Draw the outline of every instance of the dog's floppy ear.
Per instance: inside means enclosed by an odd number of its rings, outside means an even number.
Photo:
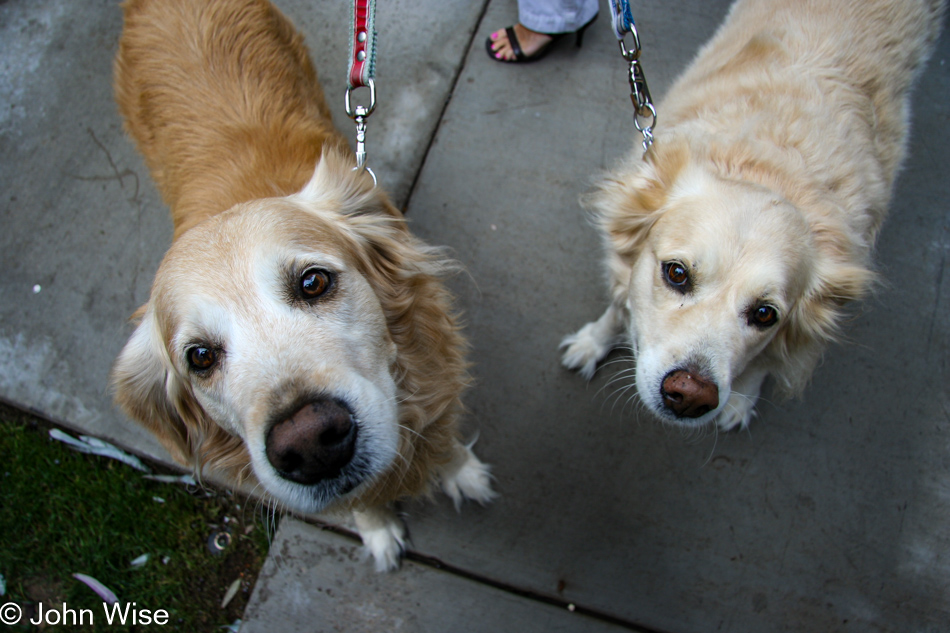
[[[685,142],[673,138],[661,143],[654,143],[643,158],[633,157],[617,170],[603,179],[591,193],[582,199],[584,206],[590,209],[605,241],[613,292],[617,300],[621,300],[630,276],[630,270],[647,236],[658,218],[658,212],[665,203],[677,178],[689,162],[689,150]]]
[[[114,364],[111,377],[116,401],[127,415],[140,423],[156,436],[176,462],[192,469],[196,476],[200,477],[206,465],[229,476],[234,480],[240,481],[248,474],[244,471],[249,459],[242,440],[228,433],[208,417],[196,399],[189,385],[178,376],[168,355],[158,323],[153,313],[143,307],[135,315],[142,315],[138,325]]]
[[[803,296],[793,307],[786,322],[770,346],[777,357],[777,368],[773,372],[781,389],[789,395],[797,395],[803,390],[820,359],[825,346],[838,337],[840,324],[845,315],[847,305],[863,297],[874,280],[874,273],[862,265],[818,257],[812,281]]]
[[[113,366],[111,379],[117,403],[127,415],[140,423],[156,436],[175,460],[184,465],[190,465],[193,461],[188,431],[168,393],[167,384],[173,371],[154,316],[142,308],[137,314],[142,314],[141,320]]]
[[[459,268],[440,248],[431,247],[410,234],[403,219],[376,213],[350,216],[351,229],[360,241],[360,270],[374,289],[382,307],[397,354],[393,372],[400,389],[400,461],[365,495],[366,503],[384,502],[406,492],[417,494],[427,491],[433,480],[433,474],[452,454],[458,432],[458,419],[463,410],[460,395],[470,382],[465,355],[468,346],[461,333],[444,278]]]

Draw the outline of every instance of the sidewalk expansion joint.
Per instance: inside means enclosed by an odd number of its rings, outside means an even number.
[[[445,562],[437,557],[426,555],[408,548],[403,555],[404,559],[440,572],[447,573],[457,577],[502,591],[530,601],[544,604],[565,610],[638,633],[671,633],[638,624],[607,613],[566,600],[490,578]],[[361,537],[352,530],[312,518],[293,515],[298,519],[318,528],[328,531],[361,544]]]
[[[489,0],[484,0],[478,18],[465,47],[466,52],[452,79],[450,87],[439,113],[436,126],[428,141],[418,170],[414,176],[407,193],[402,210],[403,215],[408,215],[408,209],[421,174],[425,167],[430,151],[433,146],[446,111],[451,101],[462,73],[467,66],[472,50],[473,43],[481,27],[488,9]]]

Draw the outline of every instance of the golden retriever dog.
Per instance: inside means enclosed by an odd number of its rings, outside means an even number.
[[[737,0],[723,24],[658,106],[660,124],[654,145],[644,154],[638,150],[602,181],[588,199],[605,242],[611,301],[604,315],[563,340],[563,364],[590,378],[599,362],[614,347],[629,343],[635,356],[635,384],[642,404],[660,419],[691,429],[715,420],[721,429],[743,428],[750,422],[762,383],[770,374],[787,394],[800,394],[820,358],[824,345],[837,335],[845,306],[865,294],[874,277],[869,260],[905,150],[909,115],[909,91],[940,29],[944,7],[940,0]]]
[[[156,274],[148,303],[135,314],[139,322],[112,369],[116,400],[125,412],[155,434],[176,460],[191,467],[258,484],[277,505],[303,512],[353,512],[356,526],[379,569],[394,568],[403,549],[404,528],[391,507],[397,499],[425,494],[438,485],[458,504],[464,497],[485,503],[493,497],[488,469],[459,438],[460,395],[468,383],[465,346],[443,280],[452,263],[409,234],[404,219],[365,171],[358,169],[343,137],[335,129],[301,36],[267,0],[126,0],[124,28],[115,65],[115,87],[119,109],[173,216],[174,239]]]

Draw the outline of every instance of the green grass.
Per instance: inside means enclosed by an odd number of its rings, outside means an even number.
[[[0,598],[0,604],[14,602],[24,610],[20,625],[4,629],[15,631],[37,630],[22,623],[34,617],[37,606],[92,610],[94,626],[50,626],[45,631],[160,631],[211,632],[240,618],[267,551],[268,536],[255,503],[223,492],[190,491],[181,485],[159,483],[143,479],[140,472],[110,459],[80,454],[48,437],[49,424],[0,404],[0,574],[6,579],[6,595]],[[166,610],[170,618],[165,626],[107,626],[101,598],[71,575],[81,573],[95,578],[116,593],[121,604],[134,602],[138,609]],[[221,554],[212,554],[207,545],[209,537],[225,528],[232,535],[231,544]],[[242,588],[225,610],[219,606],[228,588],[238,578]],[[130,562],[145,553],[150,559],[140,568],[131,569]]]

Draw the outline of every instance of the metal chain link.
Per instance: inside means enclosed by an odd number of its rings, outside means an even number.
[[[634,123],[636,128],[643,136],[642,145],[645,153],[654,141],[653,129],[657,120],[657,113],[652,101],[644,72],[639,60],[641,49],[638,33],[633,23],[624,26],[632,37],[633,46],[628,50],[622,37],[618,40],[622,56],[629,64],[628,79],[631,91],[630,96],[634,109]]]

